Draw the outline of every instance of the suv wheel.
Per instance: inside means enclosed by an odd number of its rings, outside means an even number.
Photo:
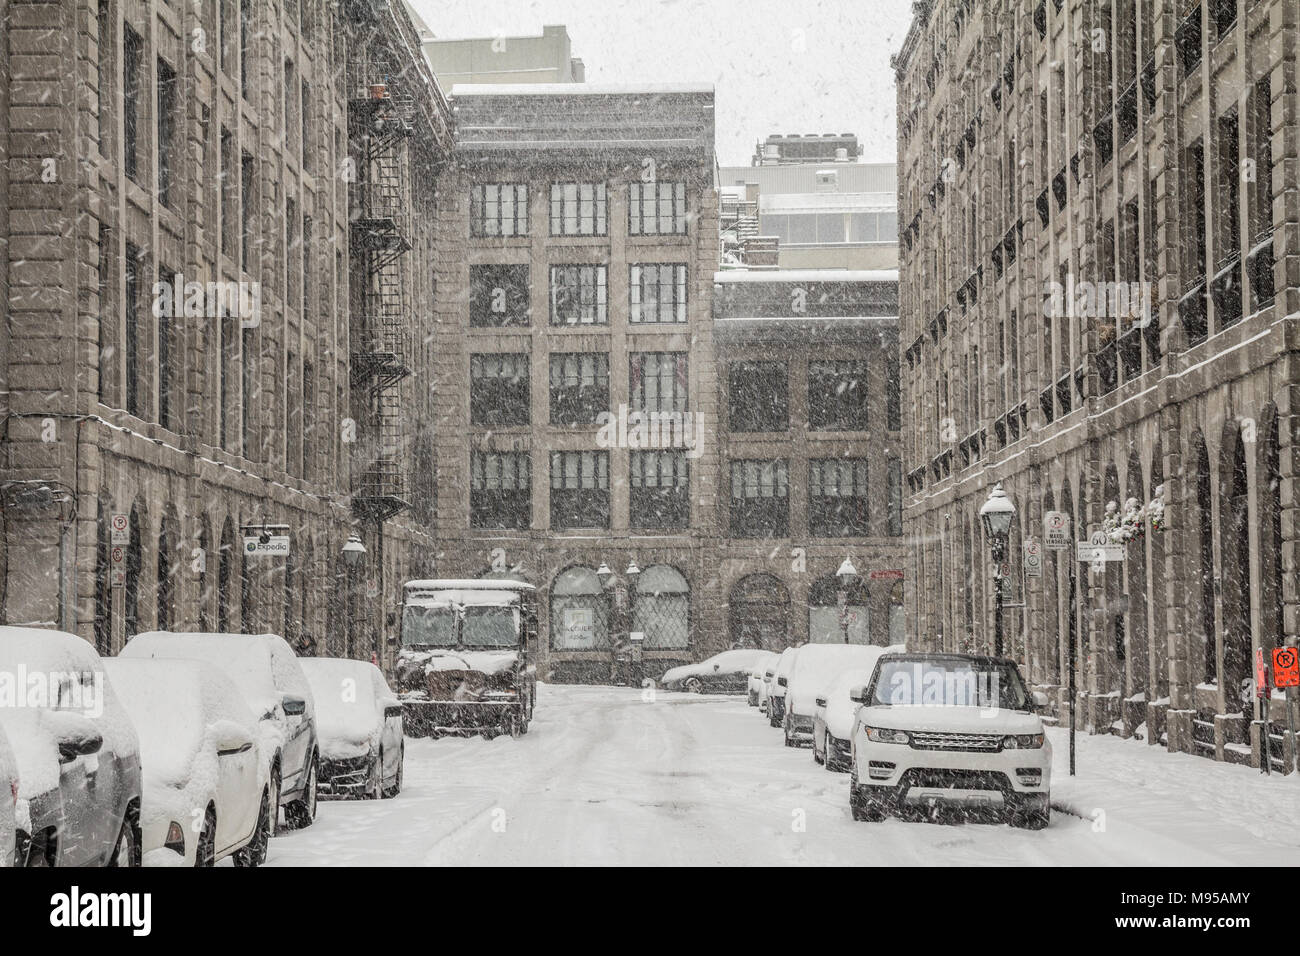
[[[386,798],[396,797],[402,791],[403,777],[404,753],[404,744],[399,749],[399,754],[396,772],[393,785],[384,791],[383,796]]]
[[[317,808],[317,791],[318,773],[317,760],[314,754],[310,759],[303,796],[290,804],[285,809],[286,823],[289,829],[302,829],[311,825],[314,821]]]
[[[853,820],[857,822],[880,822],[887,816],[885,807],[879,799],[869,797],[864,793],[864,789],[859,785],[855,766],[852,771],[849,785],[850,807]]]
[[[215,865],[216,817],[214,809],[209,808],[205,816],[202,830],[199,837],[196,849],[195,862],[195,867],[210,867]]]
[[[1008,823],[1013,827],[1032,830],[1046,829],[1050,821],[1050,803],[1047,795],[1032,794],[1027,796],[1013,796],[1009,799],[1008,814]]]
[[[784,744],[787,747],[795,747],[795,742],[791,735],[791,728],[788,714],[782,725]]]
[[[111,867],[140,867],[142,860],[142,846],[137,813],[134,806],[128,806],[111,858],[107,865]]]
[[[233,857],[234,866],[244,868],[255,868],[265,862],[270,834],[270,804],[269,789],[263,789],[257,824],[253,837],[247,845],[236,851]]]

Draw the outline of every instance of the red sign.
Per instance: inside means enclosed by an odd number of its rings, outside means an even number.
[[[1255,675],[1256,695],[1260,698],[1268,698],[1270,695],[1268,679],[1268,669],[1263,649],[1255,649]]]
[[[1274,686],[1279,688],[1292,687],[1300,687],[1300,655],[1295,647],[1276,648],[1272,652],[1272,658],[1274,678]]]
[[[887,569],[885,570],[874,570],[869,573],[870,580],[902,580],[905,572],[901,569]]]

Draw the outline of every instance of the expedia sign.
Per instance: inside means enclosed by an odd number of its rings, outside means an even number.
[[[244,554],[250,556],[260,555],[287,556],[290,552],[290,538],[286,535],[272,535],[265,539],[259,536],[244,536]]]

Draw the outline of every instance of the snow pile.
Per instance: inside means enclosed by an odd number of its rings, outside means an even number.
[[[384,707],[397,703],[378,668],[368,662],[346,659],[310,658],[301,660],[302,668],[311,686],[317,708],[317,734],[322,756],[331,759],[347,759],[377,752],[384,719]]]

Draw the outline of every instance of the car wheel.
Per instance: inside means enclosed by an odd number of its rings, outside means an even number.
[[[853,820],[857,822],[880,822],[886,817],[886,808],[880,800],[867,797],[858,783],[856,767],[852,771],[849,785],[850,807]]]
[[[215,845],[216,815],[214,809],[209,807],[205,815],[203,827],[196,848],[195,867],[212,867],[215,863]]]
[[[291,829],[302,829],[311,825],[314,821],[317,808],[317,794],[318,772],[317,759],[313,754],[308,769],[306,786],[302,798],[291,803],[285,809],[286,826]]]
[[[404,752],[404,745],[399,750],[398,765],[393,785],[384,791],[383,796],[386,798],[392,798],[401,793],[403,782]]]
[[[699,678],[691,677],[684,682],[683,689],[688,692],[698,694],[703,693],[703,686]]]
[[[253,837],[246,846],[236,851],[233,859],[235,867],[256,868],[265,862],[270,835],[270,806],[269,789],[263,789],[257,824]]]
[[[272,767],[269,785],[269,802],[268,837],[276,836],[280,813],[280,796],[282,792],[282,781],[280,769],[278,763]],[[264,856],[261,862],[265,862]]]
[[[792,737],[790,731],[790,723],[788,719],[785,719],[782,724],[784,746],[789,747],[795,746],[795,742]]]
[[[364,799],[381,799],[383,792],[383,765],[384,755],[381,747],[378,757],[372,765],[370,777],[363,795]]]
[[[127,809],[108,867],[140,867],[142,858],[142,845],[137,812],[133,805]]]

